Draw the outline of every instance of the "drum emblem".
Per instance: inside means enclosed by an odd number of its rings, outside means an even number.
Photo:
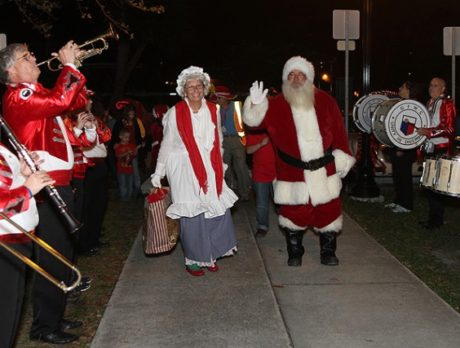
[[[420,145],[425,141],[426,137],[418,134],[416,129],[428,127],[430,122],[428,110],[419,102],[412,100],[398,100],[392,99],[383,102],[378,106],[374,113],[372,121],[372,130],[376,138],[382,143],[388,146],[394,146],[403,149],[411,149]]]
[[[416,118],[407,115],[403,115],[403,119],[401,123],[400,131],[405,135],[407,136],[412,134],[413,132],[414,134],[416,123]]]

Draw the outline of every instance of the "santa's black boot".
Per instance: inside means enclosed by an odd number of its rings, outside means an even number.
[[[336,232],[325,232],[319,233],[320,239],[320,254],[321,264],[325,265],[334,266],[338,265],[339,261],[335,254],[337,244],[336,240],[337,234]]]
[[[285,233],[287,246],[288,258],[288,266],[301,266],[302,262],[302,257],[304,253],[304,248],[302,245],[302,241],[304,232],[303,230],[297,231],[285,229]]]

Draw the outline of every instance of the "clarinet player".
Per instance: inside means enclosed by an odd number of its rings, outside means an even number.
[[[88,98],[85,86],[86,78],[77,69],[75,65],[76,58],[81,54],[79,47],[73,41],[69,41],[55,54],[63,66],[53,89],[47,89],[38,82],[40,72],[34,55],[25,44],[11,44],[0,51],[0,81],[7,85],[3,100],[3,111],[4,117],[19,140],[28,150],[36,152],[43,161],[40,168],[46,171],[55,182],[56,189],[71,212],[73,205],[73,195],[70,184],[71,174],[74,160],[71,145],[73,134],[67,131],[60,115],[72,110],[82,108],[87,104]],[[79,336],[65,331],[82,326],[80,321],[65,320],[66,295],[41,276],[36,274],[32,285],[33,321],[30,333],[30,339],[56,344],[64,344],[77,340]],[[46,199],[38,203],[39,221],[37,235],[44,240],[70,260],[73,260],[73,248],[71,238],[58,212]],[[58,278],[70,280],[71,271],[42,250],[37,249],[36,254],[40,265]],[[91,137],[91,129],[87,135]]]

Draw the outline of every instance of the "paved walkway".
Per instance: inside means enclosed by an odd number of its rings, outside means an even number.
[[[150,257],[144,257],[139,237],[135,243],[105,312],[91,347],[95,348],[204,347],[242,347],[349,348],[371,347],[460,348],[460,315],[428,288],[364,231],[350,217],[345,216],[343,233],[338,240],[339,267],[320,266],[318,238],[309,231],[303,240],[306,250],[302,267],[287,267],[284,237],[278,229],[275,212],[271,214],[271,230],[265,238],[255,240],[253,235],[255,222],[254,202],[239,203],[233,214],[239,250],[237,255],[219,261],[220,272],[208,273],[203,277],[193,277],[185,273],[180,245],[169,255]]]

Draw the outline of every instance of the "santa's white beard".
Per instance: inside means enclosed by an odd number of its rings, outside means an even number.
[[[285,98],[292,107],[300,109],[308,110],[314,107],[314,91],[315,87],[311,82],[307,80],[302,86],[298,87],[292,87],[289,81],[284,81],[282,85],[282,91]]]

